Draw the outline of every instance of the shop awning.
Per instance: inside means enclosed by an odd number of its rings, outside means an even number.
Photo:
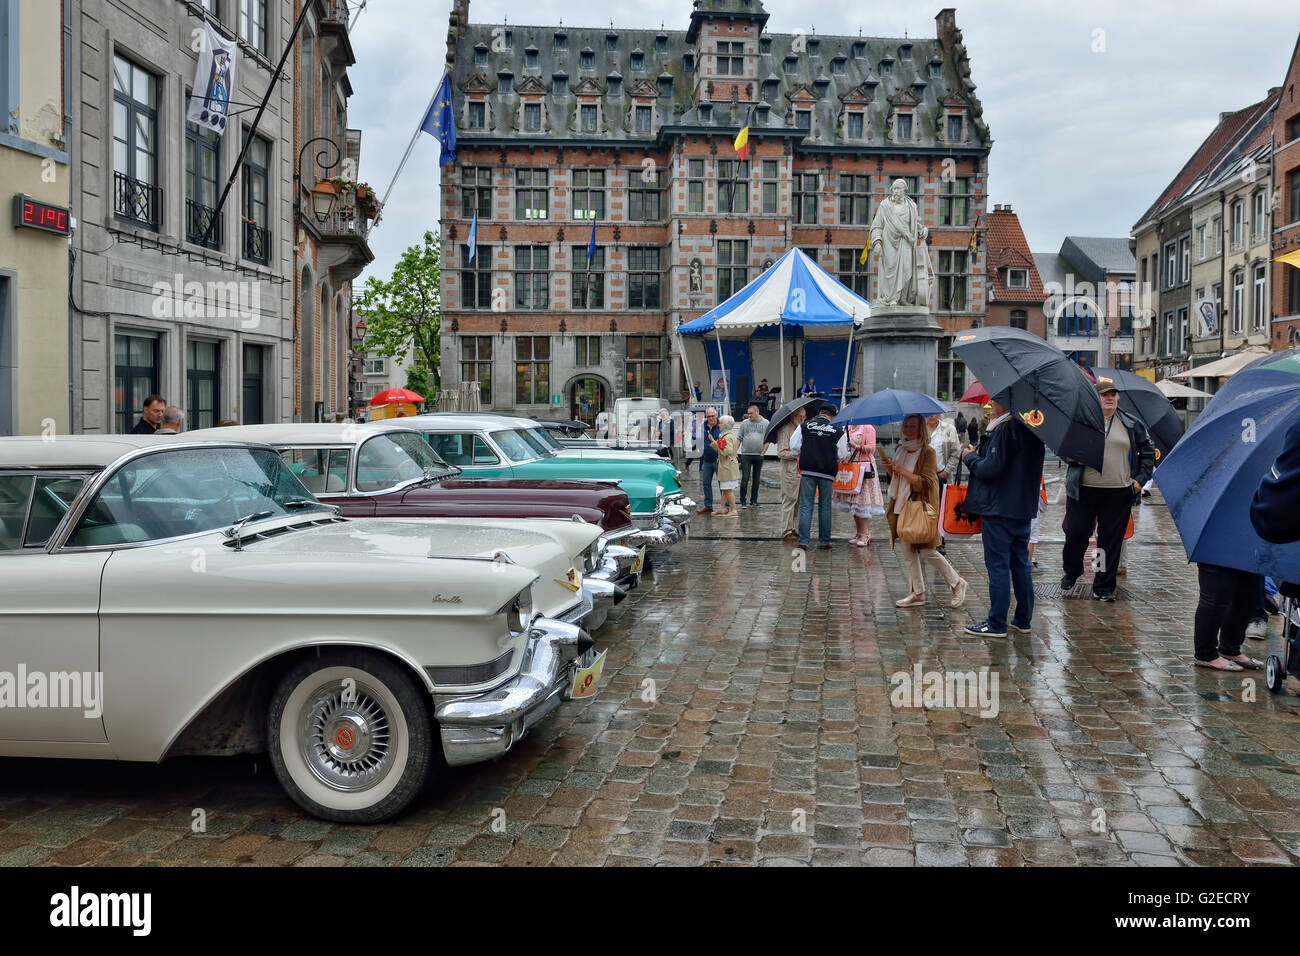
[[[1206,378],[1224,378],[1231,377],[1253,361],[1271,352],[1267,348],[1253,347],[1243,351],[1175,375],[1170,377],[1177,379]]]
[[[1208,399],[1214,397],[1208,393],[1169,379],[1164,379],[1154,384],[1169,399],[1184,398],[1203,398]]]

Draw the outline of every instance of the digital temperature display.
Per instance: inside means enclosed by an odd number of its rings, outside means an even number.
[[[68,209],[40,201],[19,193],[14,199],[14,227],[30,228],[48,232],[66,237],[70,235],[70,217]]]

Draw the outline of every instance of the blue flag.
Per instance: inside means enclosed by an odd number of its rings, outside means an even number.
[[[454,118],[454,109],[452,103],[452,94],[449,75],[444,77],[421,126],[421,130],[428,133],[438,139],[440,144],[440,165],[455,161],[457,136]]]
[[[476,249],[477,227],[477,212],[475,212],[468,239],[468,259],[471,263],[475,260]]]
[[[596,228],[594,218],[593,220],[592,229],[586,255],[588,266],[591,262],[596,252]]]

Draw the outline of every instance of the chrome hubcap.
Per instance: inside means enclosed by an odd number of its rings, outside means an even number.
[[[304,706],[299,738],[300,753],[313,774],[323,783],[335,790],[358,791],[367,789],[382,781],[392,767],[395,743],[389,717],[373,689],[359,682],[335,682],[317,690]]]

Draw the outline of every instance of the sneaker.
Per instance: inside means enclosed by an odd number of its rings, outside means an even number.
[[[1038,561],[1032,561],[1031,564],[1031,573],[1036,574],[1041,573],[1042,569]]]
[[[1009,629],[1022,634],[1027,634],[1031,633],[1031,626],[1021,626],[1012,622],[1008,624]]]
[[[1267,620],[1252,620],[1246,627],[1245,637],[1256,640],[1265,640],[1267,636]]]
[[[794,539],[798,540],[797,539],[797,533],[793,531],[785,531],[782,537],[783,541]]]
[[[1078,579],[1077,576],[1071,576],[1067,574],[1062,577],[1060,584],[1062,590],[1071,590],[1075,585]]]
[[[995,631],[987,621],[977,625],[968,625],[964,627],[964,632],[975,636],[1005,638],[1007,635],[1006,631]]]
[[[1095,594],[1095,598],[1101,602],[1112,603],[1116,601],[1116,597],[1114,592],[1101,592]]]

